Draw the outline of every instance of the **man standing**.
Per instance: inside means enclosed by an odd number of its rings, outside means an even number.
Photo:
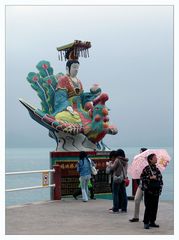
[[[148,229],[151,227],[159,227],[159,225],[155,223],[157,214],[158,208],[159,197],[162,191],[163,183],[162,176],[160,170],[156,167],[157,159],[156,155],[154,154],[150,154],[147,158],[149,165],[146,166],[143,170],[140,178],[142,182],[142,189],[144,192],[144,201],[145,207],[144,218],[143,223],[144,221],[144,229]]]

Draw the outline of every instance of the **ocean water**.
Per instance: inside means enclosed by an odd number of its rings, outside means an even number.
[[[50,156],[49,154],[51,150],[50,148],[6,148],[5,161],[5,172],[15,172],[24,171],[41,170],[45,170],[50,169]],[[37,189],[18,191],[10,192],[6,192],[5,196],[6,200],[6,206],[25,204],[39,201],[50,200],[50,188],[45,188],[41,189]],[[25,187],[38,186],[42,184],[42,173],[36,173],[34,174],[12,175],[7,175],[5,178],[5,188],[8,189]],[[166,149],[171,157],[171,160],[165,171],[162,173],[164,182],[163,192],[160,198],[162,200],[174,200],[174,155],[173,148],[169,147],[159,147]],[[128,148],[124,147],[120,147],[125,151],[126,155],[129,159],[129,165],[135,155],[138,154],[140,147],[132,147]],[[127,192],[128,196],[132,196],[132,185],[131,182],[128,188],[127,186]],[[130,181],[131,179],[129,175]]]

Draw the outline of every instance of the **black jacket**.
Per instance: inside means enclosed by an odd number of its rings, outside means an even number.
[[[162,191],[163,183],[162,175],[160,171],[156,166],[157,165],[147,165],[143,170],[141,175],[140,178],[142,182],[142,190],[150,192],[152,194],[158,194],[160,195]],[[156,177],[156,181],[155,179],[151,179],[149,178],[153,175],[157,176]]]

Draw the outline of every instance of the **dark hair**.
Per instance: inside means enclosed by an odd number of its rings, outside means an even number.
[[[139,150],[143,152],[147,150],[147,148],[140,148],[141,149]]]
[[[152,159],[156,154],[153,153],[147,156],[147,160],[150,164],[150,160],[152,160]]]
[[[116,156],[119,156],[125,158],[125,154],[124,150],[120,149],[119,148],[116,152]]]
[[[111,159],[116,156],[116,150],[115,152],[114,150],[110,152],[109,157]]]
[[[81,151],[79,155],[79,158],[82,160],[87,157],[87,153],[83,151]]]
[[[70,69],[72,64],[74,63],[78,63],[79,65],[79,61],[77,60],[68,60],[66,64],[66,68],[67,66],[69,68],[69,72],[70,74]]]

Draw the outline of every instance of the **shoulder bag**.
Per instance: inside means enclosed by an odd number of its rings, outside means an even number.
[[[96,168],[95,167],[95,166],[90,158],[88,158],[89,162],[90,162],[91,174],[93,175],[97,175],[98,172]]]

